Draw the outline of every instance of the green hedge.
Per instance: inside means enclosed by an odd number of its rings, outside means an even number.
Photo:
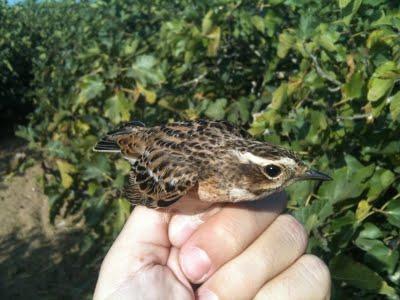
[[[117,193],[130,166],[121,159],[112,162],[104,155],[92,153],[91,149],[96,140],[114,125],[133,119],[144,120],[148,125],[171,120],[200,118],[223,119],[242,125],[257,138],[285,145],[297,151],[319,169],[329,170],[334,180],[320,185],[312,182],[298,183],[290,188],[289,209],[305,226],[311,235],[308,251],[317,254],[330,266],[334,283],[334,299],[374,299],[378,297],[398,299],[400,280],[399,252],[400,210],[400,90],[400,13],[397,1],[381,0],[340,0],[200,1],[178,0],[172,1],[113,0],[90,2],[59,2],[27,3],[10,7],[0,4],[0,16],[9,15],[7,31],[0,30],[0,68],[17,66],[19,62],[3,49],[23,50],[29,60],[31,78],[27,97],[36,105],[28,126],[20,129],[17,134],[27,139],[31,148],[45,160],[46,172],[45,188],[51,203],[52,215],[83,212],[90,232],[83,247],[88,250],[94,245],[107,245],[119,231],[131,207]]]

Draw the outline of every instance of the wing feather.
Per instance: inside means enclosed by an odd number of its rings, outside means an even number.
[[[198,177],[197,169],[192,162],[182,155],[169,153],[164,155],[162,164],[162,168],[159,168],[160,164],[156,166],[152,165],[148,156],[149,151],[145,151],[142,157],[133,164],[129,179],[129,183],[125,190],[125,194],[129,201],[135,205],[139,204],[154,208],[155,207],[166,207],[173,204],[197,183]]]

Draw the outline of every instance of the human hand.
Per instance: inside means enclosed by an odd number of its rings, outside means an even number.
[[[138,205],[135,209],[103,261],[94,296],[94,300],[115,299],[290,299],[330,299],[330,274],[325,264],[315,256],[304,254],[307,243],[307,235],[302,225],[289,215],[279,215],[285,207],[286,199],[282,193],[261,201],[214,207],[204,212],[193,215],[176,214],[170,211],[153,210]]]

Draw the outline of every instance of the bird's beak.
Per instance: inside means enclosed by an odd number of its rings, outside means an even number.
[[[309,169],[302,175],[301,175],[299,179],[302,180],[319,180],[326,181],[331,180],[333,179],[329,176],[323,173],[316,170]]]

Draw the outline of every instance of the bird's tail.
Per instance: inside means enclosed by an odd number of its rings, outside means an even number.
[[[117,138],[119,138],[122,136],[130,133],[139,127],[145,127],[145,126],[142,122],[138,121],[131,121],[131,122],[123,124],[123,125],[107,133],[107,135],[100,140],[95,146],[93,150],[97,152],[102,152],[117,153],[121,152],[121,150],[117,142]]]
[[[94,146],[93,151],[97,152],[101,152],[118,153],[122,151],[117,143],[118,142],[109,139],[109,136],[107,136],[103,138]]]

